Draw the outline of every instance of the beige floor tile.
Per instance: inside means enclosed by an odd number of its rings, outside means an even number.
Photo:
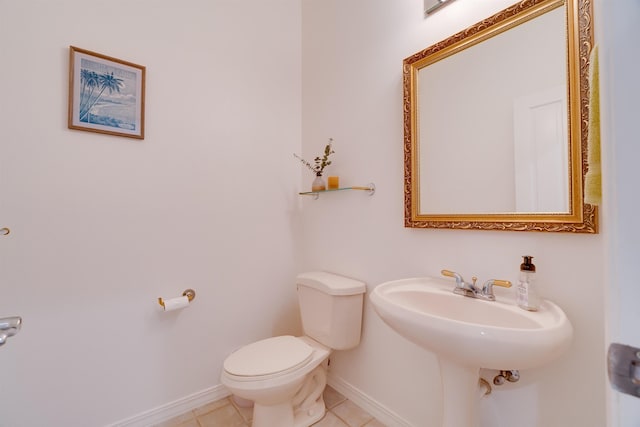
[[[240,406],[233,401],[233,399],[230,399],[232,404],[236,409],[245,421],[250,424],[252,420],[253,414],[253,406],[250,407]]]
[[[338,405],[331,411],[336,415],[342,420],[350,427],[360,427],[374,418],[352,402],[348,400]]]
[[[331,387],[327,386],[324,391],[323,395],[326,407],[330,409],[345,401],[347,399],[343,395]]]
[[[198,417],[198,421],[201,427],[244,427],[248,426],[236,410],[233,405],[229,404],[218,409]]]
[[[207,404],[197,408],[193,411],[196,417],[206,414],[227,405],[230,405],[231,403],[230,399],[226,398],[217,401],[211,402]]]
[[[180,427],[184,424],[190,421],[195,420],[194,414],[190,411],[180,415],[171,419],[158,424],[154,424],[153,427]]]
[[[376,419],[373,419],[364,425],[363,427],[388,427]]]
[[[312,425],[315,427],[350,427],[346,424],[332,413],[328,411],[325,416],[318,422]]]

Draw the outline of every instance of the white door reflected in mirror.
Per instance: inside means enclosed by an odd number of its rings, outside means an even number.
[[[567,143],[567,119],[566,85],[561,85],[553,88],[517,98],[514,102],[514,157],[515,179],[515,212],[569,212],[568,151]]]

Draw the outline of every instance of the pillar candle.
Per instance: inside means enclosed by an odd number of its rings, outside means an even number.
[[[331,189],[338,189],[339,187],[339,177],[337,176],[329,176],[328,179],[328,188]]]

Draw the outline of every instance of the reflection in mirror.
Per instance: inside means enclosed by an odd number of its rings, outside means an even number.
[[[420,182],[421,213],[434,214],[455,213],[530,212],[568,212],[568,152],[566,125],[566,42],[564,9],[559,8],[491,38],[482,43],[418,70],[418,99]],[[441,82],[454,80],[454,88]],[[544,58],[545,66],[539,67],[540,58]],[[441,159],[456,159],[445,163]]]
[[[589,232],[597,232],[595,207],[582,203],[583,160],[586,156],[586,125],[588,118],[588,58],[592,38],[590,1],[585,0],[533,0],[518,3],[471,27],[406,59],[404,65],[405,167],[405,225],[409,227]]]

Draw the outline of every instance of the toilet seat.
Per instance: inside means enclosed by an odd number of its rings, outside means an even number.
[[[310,361],[313,357],[314,349],[301,339],[289,335],[269,338],[250,344],[239,349],[227,357],[224,363],[224,371],[238,381],[251,381],[267,379],[281,376],[296,370]]]

